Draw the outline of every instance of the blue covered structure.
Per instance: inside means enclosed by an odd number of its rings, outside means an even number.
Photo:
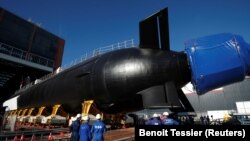
[[[245,42],[241,36],[228,33],[221,33],[223,34],[218,34],[204,37],[191,40],[185,43],[185,48],[188,58],[189,63],[191,67],[192,76],[191,81],[195,88],[198,94],[203,94],[211,90],[225,85],[244,80],[245,76],[250,73],[250,45]]]

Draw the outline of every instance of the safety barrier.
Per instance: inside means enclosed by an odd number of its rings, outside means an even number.
[[[76,59],[69,64],[67,65],[65,65],[60,69],[64,70],[69,68],[84,61],[99,55],[107,53],[112,51],[121,49],[128,48],[136,47],[136,46],[133,39],[129,40],[127,40],[122,42],[118,42],[118,43],[103,47],[99,48],[96,49],[91,52],[87,53],[86,53],[78,59]]]
[[[54,63],[54,61],[50,59],[43,57],[33,53],[30,53],[26,51],[22,50],[7,44],[3,43],[0,42],[0,53],[1,53],[11,56],[21,59],[26,61],[31,62],[45,66],[50,67],[52,68]]]

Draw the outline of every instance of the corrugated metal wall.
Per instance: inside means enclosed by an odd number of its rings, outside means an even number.
[[[190,94],[186,94],[187,97],[193,106],[196,112],[204,112],[210,110],[237,110],[236,107],[236,103],[234,102],[241,101],[250,101],[250,79],[246,79],[242,82],[236,83],[225,87],[224,86],[222,90],[213,91],[203,94],[205,95]]]

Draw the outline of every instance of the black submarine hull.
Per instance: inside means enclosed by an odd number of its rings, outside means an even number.
[[[52,106],[56,104],[61,104],[65,111],[71,113],[75,113],[81,111],[81,103],[85,100],[93,100],[99,109],[108,113],[113,113],[138,110],[143,108],[143,103],[142,96],[137,93],[152,86],[161,85],[169,81],[173,81],[178,89],[185,85],[190,79],[191,74],[188,66],[186,54],[177,52],[159,50],[135,48],[129,48],[110,52],[102,55],[97,56],[74,66],[57,74],[53,77],[43,82],[37,84],[18,94],[19,95],[17,103],[18,108],[25,108],[47,106]]]

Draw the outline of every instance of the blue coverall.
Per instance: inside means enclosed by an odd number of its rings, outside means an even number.
[[[91,132],[93,136],[93,140],[91,141],[104,141],[104,137],[103,135],[105,131],[106,133],[106,127],[104,123],[101,121],[99,120],[97,121],[92,125]]]
[[[147,125],[162,125],[162,121],[158,118],[154,118],[149,120],[144,124]]]
[[[70,141],[79,141],[79,132],[80,124],[80,120],[77,120],[73,121],[70,127],[70,130],[71,134]]]
[[[80,127],[79,133],[80,137],[80,141],[91,141],[91,126],[86,122],[87,123],[83,123]]]
[[[166,125],[179,125],[179,122],[171,118],[167,118],[164,122],[163,124]]]

